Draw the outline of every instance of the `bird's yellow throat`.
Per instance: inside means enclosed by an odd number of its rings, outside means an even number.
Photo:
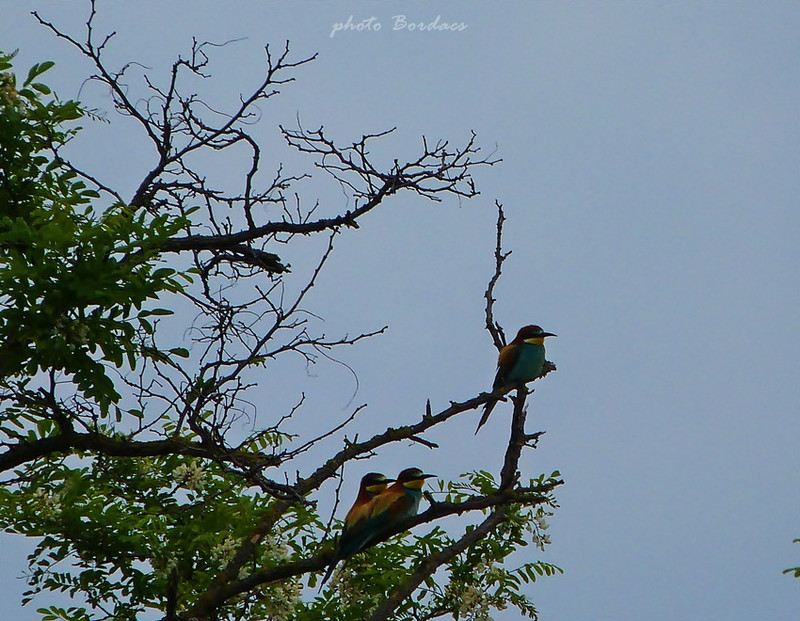
[[[534,338],[525,339],[525,343],[533,345],[540,345],[540,346],[544,345],[544,341],[545,337],[532,337]]]

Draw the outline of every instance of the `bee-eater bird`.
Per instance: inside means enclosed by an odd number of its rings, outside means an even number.
[[[336,554],[320,584],[320,588],[329,578],[338,562],[347,558],[365,548],[371,536],[372,532],[365,529],[367,525],[373,502],[376,497],[387,489],[388,485],[394,481],[379,473],[372,472],[365,475],[361,481],[358,495],[353,505],[346,515]]]
[[[523,385],[541,376],[544,370],[545,358],[544,338],[557,335],[547,332],[537,325],[529,325],[520,329],[513,341],[502,348],[498,358],[498,367],[493,386],[493,392],[506,391],[514,387]],[[476,429],[476,435],[487,420],[498,400],[494,399],[485,404],[482,417]]]
[[[427,474],[418,468],[408,468],[400,472],[395,482],[373,501],[368,522],[367,529],[372,533],[366,545],[371,545],[372,543],[404,520],[418,513],[420,501],[422,497],[422,488],[426,479],[437,476],[432,474]]]

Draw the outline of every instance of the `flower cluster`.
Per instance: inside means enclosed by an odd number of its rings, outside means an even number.
[[[332,578],[331,585],[336,590],[336,597],[343,610],[356,605],[367,606],[368,611],[374,610],[383,599],[378,593],[367,593],[359,584],[357,578],[363,571],[363,567],[366,563],[365,559],[356,556],[337,570]]]
[[[173,470],[173,476],[176,482],[188,489],[194,491],[201,491],[204,486],[203,478],[204,474],[203,470],[196,461],[193,460],[182,463]]]
[[[485,592],[476,585],[467,585],[457,589],[453,589],[452,583],[447,586],[446,592],[456,603],[456,609],[458,613],[458,618],[470,621],[492,621],[489,612],[489,603]]]
[[[15,85],[14,74],[7,72],[3,73],[0,73],[0,105],[12,107],[20,107],[21,105],[20,97]]]
[[[287,621],[293,617],[295,608],[300,599],[303,587],[299,579],[295,578],[271,585],[262,591],[262,596],[265,603],[263,610],[266,617],[259,621]]]
[[[455,611],[457,611],[457,618],[469,621],[491,621],[490,611],[493,607],[501,611],[507,607],[504,599],[493,595],[486,589],[486,585],[495,584],[502,576],[503,571],[495,566],[494,562],[488,562],[482,561],[474,566],[472,575],[476,581],[467,583],[459,581],[451,580],[445,590],[445,595],[450,601],[455,602]]]
[[[61,493],[52,494],[47,488],[39,487],[34,491],[33,498],[33,502],[41,516],[45,518],[51,518],[60,514],[63,508],[61,501]]]
[[[542,532],[548,529],[550,525],[545,518],[553,514],[546,511],[540,506],[537,510],[532,521],[527,524],[526,528],[532,535],[532,542],[543,552],[546,545],[552,543],[549,535]]]
[[[78,347],[88,345],[90,333],[89,326],[79,321],[74,321],[61,317],[55,321],[53,328],[51,330],[51,335],[55,338],[66,340],[68,349],[73,353]]]
[[[303,586],[299,578],[295,577],[281,582],[269,584],[261,590],[261,604],[259,614],[266,615],[259,621],[286,621],[294,616],[295,608],[300,601]],[[281,564],[290,558],[289,548],[280,537],[270,533],[262,540],[262,561],[268,564]]]
[[[271,563],[279,563],[289,559],[289,550],[286,544],[278,537],[273,534],[270,534],[265,537],[262,542],[262,552],[266,560]]]
[[[218,561],[220,566],[225,566],[231,561],[240,545],[240,541],[230,536],[229,535],[226,539],[212,548],[211,553],[212,558]]]

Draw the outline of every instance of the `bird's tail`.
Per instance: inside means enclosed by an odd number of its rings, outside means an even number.
[[[331,562],[324,576],[321,581],[319,591],[321,591],[323,586],[332,574],[337,564],[338,559]]]
[[[477,434],[481,427],[485,424],[488,419],[498,400],[494,398],[494,400],[489,401],[485,404],[483,414],[476,429],[475,434]]]

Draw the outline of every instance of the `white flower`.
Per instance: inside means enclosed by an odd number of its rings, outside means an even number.
[[[289,551],[287,546],[284,542],[272,535],[269,535],[263,539],[262,547],[264,555],[274,560],[279,561],[287,559],[289,555]]]
[[[549,523],[545,519],[544,515],[537,515],[534,519],[538,528],[542,530],[547,530],[549,527]]]
[[[220,565],[226,565],[233,557],[238,549],[239,543],[236,539],[229,537],[222,542],[213,547],[211,551],[211,554],[213,558],[219,561]]]
[[[40,487],[35,490],[33,496],[33,502],[37,506],[40,517],[50,518],[60,514],[63,509],[61,501],[61,494],[51,494],[49,490]]]
[[[272,585],[267,588],[262,590],[261,594],[265,603],[265,611],[267,616],[263,618],[254,620],[255,621],[286,621],[292,617],[296,604],[300,601],[300,597],[302,590],[302,585],[298,579],[291,579],[276,585]]]
[[[488,593],[477,585],[471,584],[465,585],[458,583],[449,583],[446,588],[446,594],[457,602],[457,612],[459,617],[468,621],[491,621],[489,614],[491,599]]]
[[[13,75],[7,71],[6,73],[0,73],[0,105],[7,105],[13,107],[21,107],[21,101],[17,90],[14,85]]]
[[[193,491],[199,491],[203,489],[204,485],[203,477],[204,473],[203,469],[194,461],[190,461],[181,464],[174,469],[172,474],[176,482]]]

